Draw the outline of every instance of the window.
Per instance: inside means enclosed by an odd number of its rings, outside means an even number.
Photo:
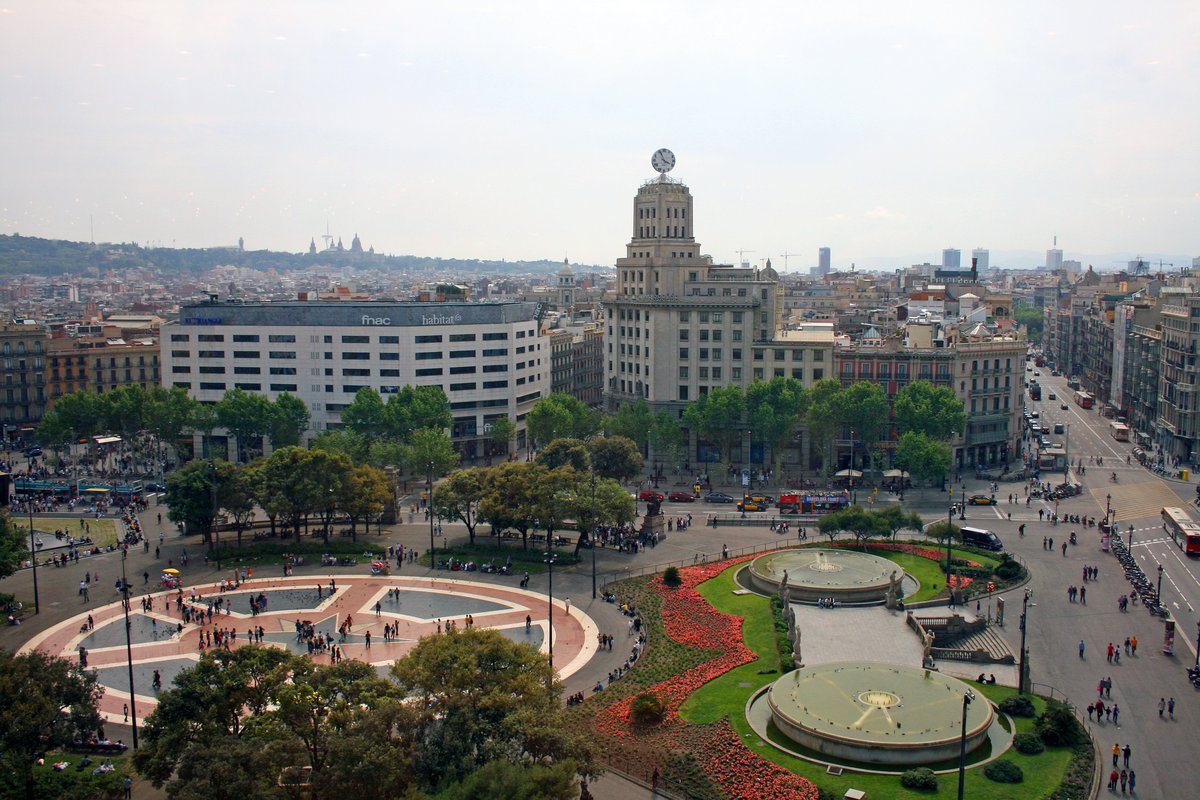
[[[822,350],[813,350],[812,353],[813,357],[813,361],[818,362],[823,362],[824,360],[825,352]]]
[[[202,350],[197,353],[200,358],[206,358],[223,359],[225,355],[224,351],[210,351]]]
[[[732,333],[732,340],[736,342],[742,341],[742,330],[733,330]]]
[[[689,338],[689,334],[690,332],[686,329],[680,329],[678,333],[678,337],[680,341],[687,341]]]
[[[384,360],[399,361],[399,353],[395,352],[384,352],[379,354],[379,358],[381,361]]]
[[[343,368],[342,373],[343,376],[352,377],[369,377],[371,373],[370,369],[360,368]]]
[[[494,380],[492,381],[483,381],[483,389],[491,389],[508,388],[508,380]]]
[[[681,401],[685,401],[689,400],[689,387],[684,385],[678,386],[678,399]]]
[[[739,367],[735,367],[731,369],[731,379],[736,382],[742,380],[742,369]]]
[[[450,384],[450,391],[462,391],[475,390],[477,387],[477,383],[473,382],[467,383],[454,383]]]
[[[680,360],[685,360],[689,358],[689,349],[680,347],[678,352],[678,356]]]
[[[754,368],[753,372],[754,380],[763,380],[763,376],[764,372],[763,368]]]
[[[471,342],[476,341],[476,334],[472,333],[466,333],[462,334],[449,334],[449,342],[453,343],[456,342]]]
[[[420,335],[415,337],[415,343],[418,344],[441,343],[444,338],[440,335]]]
[[[236,350],[232,352],[235,359],[255,359],[259,358],[261,354],[257,351],[244,351]]]
[[[485,349],[481,352],[483,357],[494,357],[507,356],[508,352],[507,348],[494,348],[490,349]]]
[[[760,349],[755,349],[753,352],[753,359],[756,361],[760,361],[764,360],[764,351]]]
[[[791,377],[798,381],[803,382],[804,376],[804,370],[801,368],[793,368],[791,372]]]
[[[484,333],[482,337],[483,341],[502,341],[508,339],[508,332],[496,332],[494,333]]]
[[[172,367],[172,372],[175,374],[187,374],[191,372],[191,366],[183,366],[177,365]]]
[[[465,358],[473,358],[477,355],[475,350],[455,350],[450,352],[450,359]]]
[[[508,364],[494,364],[492,365],[483,365],[482,371],[485,373],[508,372]]]
[[[685,380],[689,378],[689,367],[685,365],[678,366],[678,376],[680,380]]]
[[[235,375],[260,374],[261,372],[261,368],[255,367],[235,366],[233,371]]]
[[[415,370],[415,375],[418,377],[439,376],[443,374],[443,369],[439,367],[440,368],[424,368]]]
[[[186,350],[172,350],[171,353],[172,357],[179,358],[188,358],[190,355],[190,351]]]
[[[179,381],[173,382],[173,386],[177,388],[182,388],[186,390],[190,390],[191,386],[191,382]]]
[[[686,311],[679,311],[679,320],[682,324],[684,322],[689,322],[690,312]]]
[[[721,360],[723,355],[722,348],[713,348],[711,352],[713,360]]]
[[[700,341],[709,341],[709,333],[710,333],[708,329],[701,329],[699,332],[699,337]]]
[[[198,387],[202,390],[207,390],[224,391],[227,385],[223,382],[201,382]]]
[[[380,369],[379,372],[380,377],[399,377],[399,369]]]
[[[224,342],[224,335],[218,334],[201,334],[197,336],[199,342]]]
[[[236,343],[240,342],[245,343],[258,343],[260,340],[260,336],[253,334],[233,334],[232,341]]]
[[[171,334],[170,341],[173,342],[190,342],[190,334]]]
[[[733,321],[735,324],[739,324],[743,323],[744,316],[744,312],[733,312]]]
[[[449,369],[449,374],[453,375],[456,374],[473,374],[477,371],[475,366],[454,366]]]
[[[814,382],[822,380],[824,375],[824,370],[820,368],[815,368],[813,371],[813,380]]]
[[[268,336],[268,343],[295,343],[296,339],[295,335],[289,334],[272,334]],[[259,341],[256,337],[254,341]]]
[[[361,335],[343,335],[341,338],[341,343],[346,344],[368,344],[370,340],[369,336]]]
[[[274,384],[270,384],[270,391],[279,392],[289,392],[293,393],[297,391],[297,384]]]
[[[296,360],[296,355],[295,351],[269,351],[268,355],[270,359],[289,360]]]
[[[370,360],[370,353],[364,352],[347,352],[342,354],[342,360]]]
[[[399,337],[392,335],[385,335],[379,337],[379,344],[388,344],[399,345]]]
[[[248,391],[261,391],[261,383],[235,383],[235,388],[237,388]]]
[[[731,352],[731,356],[733,360],[742,360],[742,349],[733,349]]]
[[[225,374],[225,367],[221,366],[200,366],[198,370],[200,374]]]
[[[711,336],[713,341],[722,341],[722,331],[718,329],[711,332]]]

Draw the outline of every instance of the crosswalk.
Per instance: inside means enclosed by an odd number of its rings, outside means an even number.
[[[1158,479],[1154,479],[1134,484],[1124,484],[1098,487],[1089,491],[1102,513],[1106,505],[1106,500],[1111,495],[1111,506],[1114,510],[1118,521],[1157,516],[1163,507],[1178,506],[1182,502],[1177,494],[1164,482]]]

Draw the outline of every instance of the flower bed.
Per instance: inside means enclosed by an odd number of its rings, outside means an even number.
[[[711,725],[690,725],[679,718],[679,707],[699,687],[734,668],[755,661],[757,656],[742,643],[742,618],[718,612],[703,597],[696,587],[732,566],[750,560],[754,555],[681,569],[682,585],[674,589],[665,587],[659,579],[652,579],[650,586],[657,597],[664,634],[678,644],[713,654],[710,658],[650,686],[647,690],[659,696],[665,707],[663,722],[647,729],[635,724],[631,716],[632,692],[616,699],[594,715],[593,729],[610,739],[601,746],[613,764],[627,770],[633,757],[650,757],[660,762],[666,754],[687,747],[710,778],[729,798],[744,799],[767,797],[795,800],[816,800],[818,793],[815,785],[763,759],[744,745],[726,719]],[[642,666],[644,655],[634,670]]]

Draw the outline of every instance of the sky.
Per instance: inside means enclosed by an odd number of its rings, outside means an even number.
[[[747,2],[305,2],[0,0],[0,233],[185,247],[229,245],[244,237],[247,249],[302,250],[326,232],[391,254],[606,264],[623,255],[632,230],[632,200],[659,146],[676,153],[674,177],[692,189],[696,239],[719,263],[770,258],[777,269],[806,270],[830,246],[835,266],[888,267],[940,259],[942,248],[990,248],[994,265],[1032,266],[1057,239],[1066,256],[1109,270],[1113,259],[1141,253],[1179,262],[1200,254],[1200,4],[1192,1],[1123,2]]]

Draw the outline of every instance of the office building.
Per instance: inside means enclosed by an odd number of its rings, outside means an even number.
[[[954,248],[947,248],[942,251],[942,267],[948,269],[954,269],[956,270],[961,268],[961,250]]]
[[[981,273],[989,269],[990,265],[990,253],[988,249],[984,248],[975,248],[972,252],[972,260],[976,268],[977,272]]]
[[[386,397],[407,385],[441,387],[448,397],[453,418],[451,436],[466,461],[483,455],[489,422],[506,415],[517,425],[519,447],[525,443],[525,416],[536,401],[550,392],[551,354],[548,338],[540,333],[533,303],[415,303],[339,301],[263,303],[206,302],[182,307],[179,321],[162,328],[163,385],[184,387],[197,400],[213,404],[234,387],[273,398],[286,391],[305,401],[312,415],[310,434],[341,427],[340,415],[362,387],[373,387]]]
[[[818,266],[817,273],[822,276],[830,273],[831,269],[831,249],[828,247],[820,247],[818,253]]]

